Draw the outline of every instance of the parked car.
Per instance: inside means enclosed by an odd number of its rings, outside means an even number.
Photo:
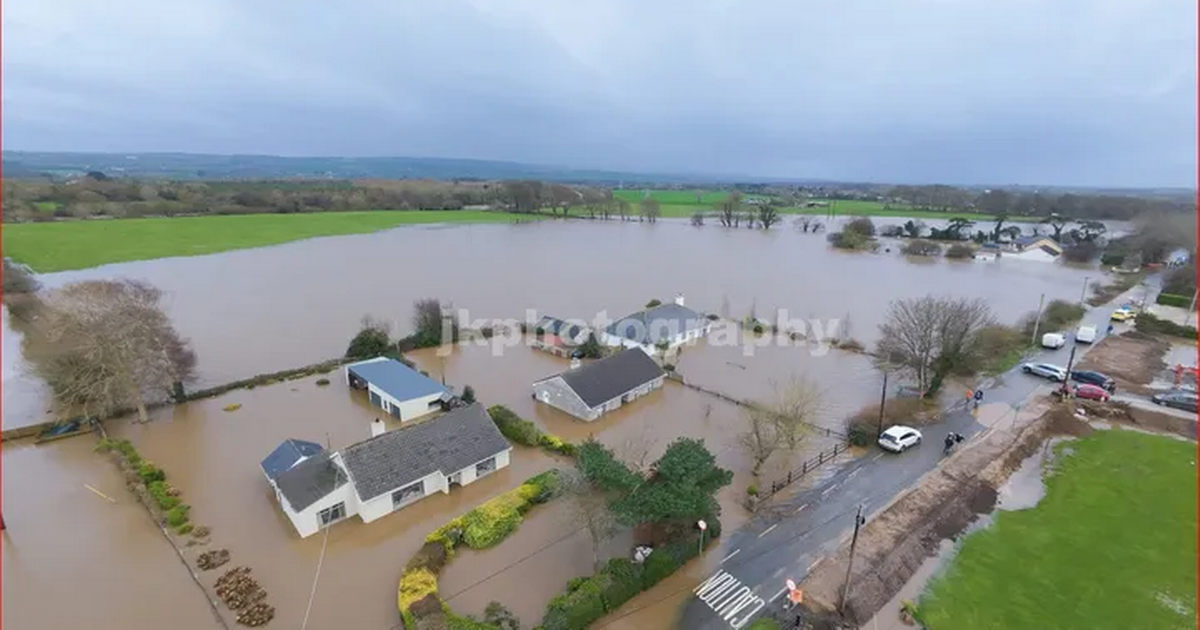
[[[920,431],[914,428],[903,425],[894,425],[883,432],[880,436],[878,443],[881,448],[892,452],[899,453],[907,449],[920,444],[922,439],[922,435]]]
[[[1082,399],[1096,400],[1102,402],[1107,402],[1110,398],[1110,393],[1101,387],[1089,384],[1081,384],[1074,387],[1075,396]]]
[[[1095,326],[1080,326],[1077,331],[1075,337],[1076,342],[1089,344],[1095,342],[1097,335],[1097,330]]]
[[[1197,403],[1198,397],[1196,393],[1181,391],[1176,391],[1152,396],[1152,402],[1161,406],[1165,406],[1195,413],[1198,407]]]
[[[1057,349],[1063,347],[1066,342],[1066,336],[1062,333],[1046,333],[1042,338],[1041,343],[1043,347],[1051,349]]]
[[[1024,363],[1021,368],[1024,373],[1043,377],[1056,382],[1064,382],[1067,378],[1067,373],[1065,368],[1056,365],[1045,363]]]
[[[1073,370],[1071,373],[1071,380],[1081,383],[1098,386],[1106,390],[1111,393],[1115,392],[1115,381],[1103,373],[1085,370]]]

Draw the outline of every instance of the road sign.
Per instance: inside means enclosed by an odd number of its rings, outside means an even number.
[[[789,591],[794,591],[797,587],[796,583],[793,580],[789,579],[785,582]]]
[[[702,531],[704,531],[707,529],[707,525],[705,521],[701,520],[697,523],[698,528]]]

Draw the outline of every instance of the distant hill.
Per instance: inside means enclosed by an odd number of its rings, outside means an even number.
[[[247,155],[214,155],[175,153],[146,153],[124,154],[3,151],[3,173],[6,178],[50,177],[71,179],[95,170],[111,177],[124,177],[179,180],[354,179],[477,179],[486,180],[509,179],[531,179],[569,183],[603,184],[612,186],[659,184],[718,184],[723,180],[715,176],[671,174],[651,174],[579,169],[498,161],[461,159],[396,157],[361,158],[253,156]]]

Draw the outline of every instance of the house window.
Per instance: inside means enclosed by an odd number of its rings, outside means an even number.
[[[393,509],[398,508],[422,497],[425,496],[424,484],[422,480],[394,492],[392,496],[393,500]]]
[[[340,502],[330,507],[319,511],[318,516],[319,525],[323,527],[329,525],[346,517],[344,502]]]
[[[490,473],[496,470],[496,463],[495,456],[477,464],[475,468],[476,476],[480,477]]]

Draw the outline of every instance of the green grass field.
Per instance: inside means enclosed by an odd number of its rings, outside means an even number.
[[[363,212],[339,212],[100,220],[84,220],[38,223],[8,224],[3,226],[4,255],[31,266],[37,272],[51,272],[85,268],[111,263],[168,257],[197,255],[279,244],[312,237],[366,233],[409,224],[508,222],[518,218],[529,220],[537,217],[480,211],[367,211]]]
[[[829,203],[830,207],[799,208],[793,207],[782,209],[783,213],[796,214],[825,215],[831,212],[838,216],[858,216],[945,219],[960,217],[981,222],[994,220],[992,215],[969,212],[947,212],[915,209],[910,207],[885,204],[877,201],[855,200],[814,200]],[[663,217],[687,217],[698,211],[708,211],[727,197],[728,193],[723,191],[675,190],[649,190],[650,196],[660,202]],[[636,205],[645,195],[642,190],[614,190],[614,196],[635,205],[630,211],[635,217],[637,212]],[[1012,217],[1009,222],[1036,221],[1036,218]]]
[[[1037,629],[1122,630],[1131,628],[1178,629],[1195,628],[1196,593],[1197,511],[1196,444],[1131,431],[1109,430],[1059,445],[1056,469],[1047,479],[1047,494],[1035,509],[1001,513],[991,526],[969,536],[947,572],[933,582],[919,602],[919,616],[929,630]]]

